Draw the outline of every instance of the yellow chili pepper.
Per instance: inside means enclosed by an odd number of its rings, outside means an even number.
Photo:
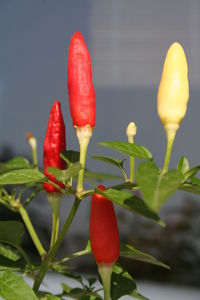
[[[166,131],[172,131],[176,132],[179,127],[179,125],[186,113],[187,107],[187,103],[189,98],[189,94],[188,71],[187,62],[184,51],[182,47],[179,43],[176,42],[171,45],[169,49],[165,60],[161,79],[158,91],[157,100],[157,106],[158,114],[164,127]]]

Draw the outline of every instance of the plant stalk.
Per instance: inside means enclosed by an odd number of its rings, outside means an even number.
[[[57,239],[59,231],[59,215],[61,199],[62,195],[59,193],[47,193],[47,198],[50,205],[52,209],[52,231],[51,240],[50,249],[54,245]]]
[[[104,292],[104,300],[110,300],[111,281],[111,277],[113,268],[113,263],[109,264],[102,263],[98,264],[98,271],[102,280]]]
[[[70,212],[66,221],[57,239],[57,240],[53,246],[50,250],[43,262],[40,270],[37,276],[36,277],[33,287],[34,292],[37,293],[45,275],[48,269],[49,265],[60,245],[73,220],[77,210],[81,201],[82,200],[76,197],[75,201]]]
[[[132,144],[134,144],[134,138],[136,134],[137,130],[137,128],[134,122],[130,122],[127,127],[126,132],[128,138],[128,142]],[[135,159],[134,157],[130,157],[130,176],[129,181],[132,182],[134,181],[135,169]]]
[[[18,208],[18,210],[25,224],[28,231],[37,250],[41,257],[42,259],[45,256],[46,252],[43,247],[34,228],[31,222],[27,212],[21,204],[20,204]]]
[[[37,149],[36,148],[32,148],[32,152],[33,162],[34,166],[38,168],[38,164],[37,153]]]
[[[134,181],[135,169],[135,159],[134,157],[130,157],[130,176],[129,180],[132,182]],[[128,139],[129,143],[133,143],[132,144],[134,143],[134,139],[133,137],[129,137]]]
[[[162,173],[164,173],[168,171],[168,169],[170,161],[172,150],[176,134],[177,128],[171,127],[167,127],[166,129],[165,127],[167,141],[165,157],[164,164],[162,169]]]
[[[82,169],[79,172],[78,177],[77,190],[77,194],[80,195],[83,191],[83,186],[84,172],[86,159],[88,144],[89,144],[93,129],[88,125],[87,125],[83,127],[75,127],[77,136],[79,142],[80,148],[80,164],[82,165]]]

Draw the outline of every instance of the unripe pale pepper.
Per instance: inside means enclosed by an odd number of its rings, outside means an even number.
[[[96,115],[95,110],[95,92],[93,87],[92,78],[92,71],[91,64],[90,55],[82,35],[80,32],[76,32],[73,36],[70,43],[68,59],[68,86],[69,100],[71,116],[73,121],[73,125],[78,127],[82,127],[88,125],[93,128],[95,125],[95,119]]]
[[[177,130],[181,121],[186,113],[189,96],[188,70],[186,57],[184,51],[182,47],[178,42],[174,42],[169,49],[165,60],[157,97],[158,101],[157,104],[158,114],[166,130],[173,128]]]
[[[63,119],[60,102],[57,99],[54,103],[51,109],[49,119],[48,125],[44,142],[43,155],[44,170],[44,174],[52,181],[58,185],[64,188],[64,185],[54,178],[54,176],[48,173],[46,169],[49,167],[56,167],[60,169],[65,169],[66,164],[60,157],[60,152],[64,151],[66,148],[65,129],[65,125]],[[49,193],[55,193],[53,192],[59,193],[58,189],[49,183],[45,182],[43,185],[46,192]]]

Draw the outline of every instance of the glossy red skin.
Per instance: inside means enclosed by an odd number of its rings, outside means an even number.
[[[96,112],[95,111],[95,93],[92,81],[92,71],[90,55],[82,35],[80,32],[76,32],[73,36],[71,40],[69,48],[68,61],[68,88],[70,109],[72,120],[74,126],[82,127],[86,125],[90,125],[93,128],[95,125]]]
[[[65,125],[63,119],[60,102],[56,100],[53,105],[50,112],[49,120],[45,138],[44,143],[43,153],[44,173],[49,179],[57,184],[61,187],[64,187],[64,185],[58,181],[50,174],[45,170],[49,167],[56,167],[61,169],[65,169],[66,165],[64,161],[60,157],[60,152],[64,151],[66,148],[65,129]],[[43,186],[46,192],[50,193],[55,192],[59,193],[60,191],[51,184],[44,182]]]
[[[113,203],[103,196],[98,194],[93,194],[92,197],[91,209],[90,220],[90,235],[91,247],[93,255],[97,263],[104,263],[108,264],[113,263],[118,260],[119,254],[119,235],[116,218],[114,210]],[[97,187],[102,190],[105,190],[105,187],[101,185]]]

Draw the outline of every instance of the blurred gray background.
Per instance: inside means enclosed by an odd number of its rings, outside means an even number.
[[[189,158],[191,166],[199,164],[200,142],[199,128],[200,96],[200,0],[170,0],[166,1],[154,0],[143,1],[119,0],[95,0],[91,1],[87,0],[60,1],[50,0],[0,0],[0,155],[30,155],[30,150],[25,138],[26,131],[32,131],[38,140],[38,154],[40,165],[42,165],[43,142],[51,106],[56,99],[60,99],[65,120],[66,128],[67,149],[78,149],[78,143],[73,129],[69,111],[67,88],[67,60],[69,43],[74,32],[81,31],[89,49],[92,61],[94,87],[96,92],[96,125],[89,149],[89,154],[111,154],[112,152],[97,145],[98,141],[113,140],[119,140],[126,141],[125,127],[132,120],[137,124],[138,130],[136,142],[149,148],[152,152],[158,165],[162,166],[165,148],[165,135],[156,111],[157,100],[156,96],[162,70],[163,63],[167,50],[172,42],[177,41],[184,47],[189,66],[190,96],[187,114],[181,125],[175,141],[171,162],[171,167],[175,167],[180,156],[184,155]],[[89,199],[83,203],[70,232],[77,235],[84,235],[84,242],[88,237]],[[50,210],[45,201],[38,199],[30,207],[30,214],[38,216],[35,220],[36,225],[43,223],[48,227],[51,223]],[[114,168],[109,168],[88,158],[87,167],[93,171],[110,172],[117,172]],[[129,224],[133,219],[133,215],[128,213],[126,217],[122,216],[120,224],[121,233],[131,231]],[[166,209],[180,205],[185,194],[177,193],[169,202]],[[62,220],[66,216],[72,202],[65,197],[62,204]],[[120,217],[122,212],[117,210]],[[121,156],[115,153],[116,158]],[[78,242],[77,237],[73,243]]]

